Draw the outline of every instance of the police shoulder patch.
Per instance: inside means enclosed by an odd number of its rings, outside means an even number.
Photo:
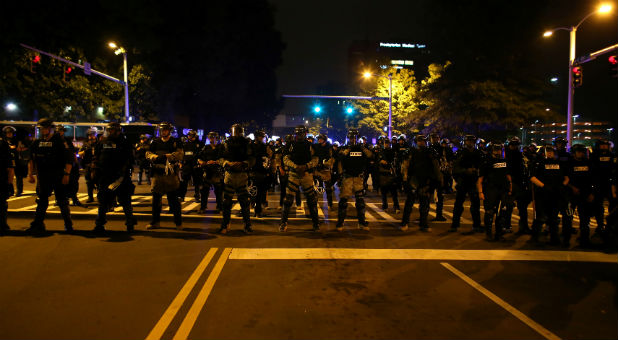
[[[362,152],[350,152],[350,156],[353,157],[360,157],[362,156]]]
[[[576,166],[572,169],[576,172],[585,172],[589,171],[589,170],[588,166]]]
[[[558,170],[560,169],[560,165],[558,164],[545,164],[545,169],[548,170]]]

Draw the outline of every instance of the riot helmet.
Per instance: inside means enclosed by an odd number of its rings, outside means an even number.
[[[244,127],[240,124],[233,124],[231,127],[230,131],[231,133],[231,137],[244,137]]]

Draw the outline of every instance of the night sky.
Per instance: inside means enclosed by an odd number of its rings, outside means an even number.
[[[560,114],[566,115],[566,107],[569,37],[568,31],[559,31],[550,39],[541,37],[544,30],[556,27],[574,25],[586,15],[597,8],[599,1],[587,0],[517,1],[518,10],[524,19],[498,13],[490,8],[478,11],[486,4],[507,4],[507,1],[485,1],[455,2],[430,0],[400,1],[332,1],[320,0],[309,2],[270,0],[276,7],[275,24],[287,46],[283,53],[283,63],[277,71],[279,94],[315,94],[317,87],[330,83],[347,84],[347,47],[355,40],[415,42],[426,43],[438,58],[455,60],[463,39],[485,49],[502,49],[505,45],[516,44],[527,54],[529,66],[524,66],[521,71],[548,81],[555,76],[560,79],[553,96],[546,99],[561,108]],[[618,122],[618,81],[609,77],[607,55],[584,65],[584,86],[575,91],[575,113],[585,118]],[[618,16],[615,3],[611,15],[595,15],[584,22],[577,32],[576,56],[592,52],[618,43]],[[308,103],[288,99],[283,112],[309,111]],[[473,2],[474,6],[461,5]],[[459,3],[457,8],[449,4]]]

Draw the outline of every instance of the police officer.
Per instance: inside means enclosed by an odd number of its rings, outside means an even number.
[[[503,145],[498,143],[492,143],[489,148],[489,153],[479,171],[479,177],[477,181],[477,188],[479,195],[479,199],[483,201],[485,210],[484,219],[485,229],[488,241],[497,240],[495,241],[503,240],[503,228],[506,222],[507,212],[507,206],[512,194],[512,180],[507,163],[503,156]],[[491,236],[495,217],[495,232],[494,237]]]
[[[61,125],[57,127],[57,133],[64,138],[66,142],[69,147],[73,160],[69,182],[67,186],[67,195],[73,202],[73,206],[83,206],[76,196],[79,190],[79,165],[77,161],[77,150],[74,145],[70,137],[66,137],[65,135],[67,128]]]
[[[286,194],[282,211],[282,217],[279,229],[280,232],[285,232],[287,229],[288,216],[294,200],[295,195],[299,192],[299,187],[301,187],[305,195],[310,214],[312,221],[314,231],[319,231],[319,225],[317,199],[317,195],[315,191],[313,179],[313,172],[318,164],[318,158],[315,154],[314,148],[312,144],[306,140],[307,129],[304,125],[299,125],[294,129],[295,139],[291,142],[284,159],[284,163],[288,170],[288,180]]]
[[[54,133],[54,125],[52,120],[48,118],[43,118],[38,121],[37,126],[40,130],[40,134],[41,138],[35,140],[32,145],[32,159],[29,166],[29,183],[35,183],[35,175],[36,173],[37,193],[38,197],[34,220],[27,231],[32,232],[40,232],[45,231],[44,219],[49,203],[49,196],[54,192],[56,204],[59,208],[64,221],[65,230],[69,232],[73,231],[73,224],[71,218],[67,193],[67,187],[74,161],[74,156],[71,152],[71,149],[67,142],[61,135]]]
[[[94,157],[94,150],[97,143],[97,128],[92,128],[88,130],[87,137],[87,141],[83,144],[78,153],[80,157],[82,167],[85,171],[85,177],[87,188],[88,198],[86,202],[90,203],[94,201],[94,192],[95,184],[93,176],[92,177],[93,171],[92,164]]]
[[[8,205],[7,200],[9,196],[9,187],[13,182],[14,171],[15,163],[13,154],[10,150],[9,144],[7,142],[4,138],[0,136],[0,232],[10,230],[7,220],[8,214]]]
[[[408,229],[409,219],[415,199],[418,198],[419,203],[420,223],[419,221],[420,230],[425,232],[430,231],[428,223],[429,204],[432,186],[443,185],[443,180],[438,161],[438,155],[431,149],[427,145],[427,137],[423,135],[418,135],[415,139],[417,148],[411,149],[407,156],[402,163],[402,172],[406,197],[400,230],[404,231]]]
[[[249,195],[247,187],[248,183],[248,172],[255,160],[252,153],[250,142],[244,135],[244,128],[239,124],[234,124],[231,128],[231,137],[224,143],[222,151],[222,166],[225,171],[223,201],[223,217],[221,225],[218,232],[225,235],[229,230],[229,225],[231,218],[231,211],[233,203],[233,197],[236,193],[238,202],[241,207],[241,212],[244,224],[244,232],[249,233],[253,232],[250,219],[250,208]]]
[[[147,182],[150,186],[151,182],[150,173],[150,162],[146,159],[146,154],[149,149],[150,144],[148,135],[142,134],[140,137],[140,141],[135,145],[136,155],[136,160],[139,167],[138,178],[138,185],[141,185],[144,171],[147,177]]]
[[[528,206],[531,200],[530,184],[529,179],[529,169],[533,162],[519,150],[521,143],[519,138],[515,136],[510,139],[505,153],[505,157],[507,164],[508,170],[512,180],[512,198],[508,201],[504,227],[506,232],[510,230],[512,213],[516,204],[518,209],[519,221],[518,234],[530,234],[530,229],[528,223]]]
[[[358,228],[367,231],[369,230],[368,223],[365,218],[365,204],[364,197],[365,193],[364,180],[368,165],[368,160],[372,158],[372,152],[362,144],[358,142],[359,134],[355,128],[348,131],[348,145],[342,148],[339,155],[339,171],[342,175],[342,184],[338,209],[338,217],[336,227],[336,231],[342,231],[344,222],[347,214],[348,198],[353,195],[355,196],[358,222]]]
[[[531,181],[534,186],[534,191],[533,195],[535,210],[535,217],[532,226],[532,235],[530,241],[534,242],[538,242],[541,229],[544,223],[548,225],[550,234],[550,243],[555,245],[560,244],[560,240],[558,230],[558,213],[566,203],[564,199],[565,195],[565,186],[569,183],[569,179],[564,169],[555,157],[555,148],[551,145],[546,145],[540,151],[541,155],[531,171]],[[567,245],[567,240],[572,230],[566,229],[563,225],[564,244]]]
[[[478,172],[483,158],[483,154],[475,148],[476,137],[472,135],[466,135],[464,141],[464,146],[457,154],[453,168],[453,173],[456,183],[456,196],[453,211],[453,219],[450,232],[456,232],[460,225],[460,218],[463,212],[463,205],[467,195],[470,199],[471,204],[470,209],[473,222],[473,232],[482,232],[480,217],[480,203],[476,186],[478,178]]]
[[[568,175],[570,164],[572,162],[573,156],[567,149],[567,140],[563,137],[556,137],[552,142],[555,148],[555,156],[559,161],[561,166]],[[565,197],[567,204],[560,204],[560,211],[562,226],[563,230],[573,230],[572,225],[573,215],[573,211],[571,205],[571,190],[565,190],[564,194],[568,196]]]
[[[379,151],[374,153],[374,155],[378,169],[378,174],[377,181],[378,179],[382,198],[382,209],[384,210],[388,209],[388,202],[387,195],[390,193],[392,197],[394,213],[397,213],[400,209],[398,198],[398,193],[396,183],[396,178],[397,174],[395,162],[396,155],[394,150],[393,150],[389,139],[385,137],[380,138],[381,147],[377,149]]]
[[[251,176],[253,183],[256,187],[255,205],[254,209],[256,217],[261,218],[263,215],[263,207],[267,202],[266,197],[269,184],[268,179],[269,181],[268,175],[270,171],[270,165],[273,155],[272,149],[263,142],[266,135],[264,131],[259,130],[254,133],[254,140],[252,144],[252,153],[255,161],[251,170]]]
[[[220,163],[222,149],[219,143],[219,136],[217,132],[212,131],[208,133],[209,144],[205,145],[197,156],[199,166],[203,169],[203,178],[201,190],[201,207],[198,213],[203,214],[206,212],[207,208],[209,194],[212,186],[215,195],[216,203],[215,213],[219,213],[221,209],[223,200],[223,169]]]
[[[329,143],[325,134],[319,134],[317,138],[318,142],[315,146],[315,154],[318,158],[318,165],[315,174],[319,181],[319,185],[323,185],[325,189],[327,200],[327,202],[329,209],[333,207],[333,190],[332,171],[335,160],[333,157],[332,145]]]
[[[410,145],[408,144],[407,137],[403,134],[397,137],[397,144],[393,146],[396,152],[396,160],[395,162],[397,175],[396,180],[396,184],[399,190],[403,190],[403,182],[402,165],[403,161],[407,158],[410,149]]]
[[[432,133],[430,136],[430,147],[438,158],[439,167],[442,174],[443,180],[447,177],[447,173],[450,167],[450,163],[447,157],[447,149],[440,142],[440,135],[436,133]],[[443,215],[443,211],[444,197],[445,185],[433,187],[432,190],[432,197],[434,189],[437,195],[436,210],[436,217],[432,220],[437,221],[446,221],[446,219]]]
[[[617,168],[617,160],[616,155],[611,152],[609,140],[604,139],[600,139],[595,144],[594,150],[590,157],[590,160],[595,171],[595,185],[593,207],[592,213],[596,220],[597,224],[597,228],[594,234],[600,234],[607,242],[607,236],[604,232],[604,217],[605,210],[604,203],[606,199],[609,204],[609,212],[613,211],[618,203],[614,192],[612,194],[612,186],[616,186],[615,179]]]
[[[579,242],[580,246],[585,247],[590,246],[590,219],[593,214],[593,209],[594,195],[597,190],[596,186],[600,184],[596,179],[597,174],[587,156],[588,151],[583,144],[576,144],[572,146],[573,158],[569,164],[568,173],[569,181],[568,186],[571,192],[570,199],[572,209],[577,209],[580,222],[580,231]],[[563,229],[563,242],[565,246],[569,244],[570,238],[570,231]]]
[[[133,231],[137,221],[134,217],[131,202],[131,197],[135,188],[131,180],[131,172],[134,161],[132,147],[122,133],[121,125],[117,122],[110,122],[106,129],[107,136],[103,137],[95,147],[94,154],[91,166],[95,171],[95,177],[97,181],[99,206],[94,231],[99,232],[105,231],[106,217],[109,206],[113,205],[117,197],[119,203],[123,208],[126,220],[126,227],[128,232]]]
[[[9,147],[10,154],[14,162],[18,156],[17,147],[18,145],[15,139],[15,135],[16,129],[12,126],[6,126],[2,129],[4,136],[4,141]],[[16,192],[12,180],[9,186],[9,196],[13,196]],[[23,190],[23,182],[22,184],[22,192]],[[13,172],[16,170],[13,168]],[[17,190],[19,193],[19,188]]]
[[[285,135],[285,144],[282,150],[282,163],[283,165],[281,170],[283,183],[281,183],[280,202],[280,207],[284,207],[285,198],[287,191],[288,182],[290,169],[286,165],[283,161],[284,157],[289,154],[289,150],[294,140],[294,135]],[[301,200],[300,191],[296,191],[295,195],[296,207],[301,206]]]
[[[150,224],[145,227],[148,229],[154,229],[160,227],[160,216],[162,208],[162,195],[167,195],[168,202],[170,209],[174,216],[174,222],[178,230],[182,230],[182,223],[181,208],[177,191],[179,187],[178,173],[178,163],[182,161],[184,155],[182,147],[182,143],[171,135],[174,128],[170,123],[162,122],[159,126],[160,137],[152,140],[149,149],[146,153],[146,157],[152,164],[154,178],[152,184],[152,220]]]
[[[200,191],[202,176],[202,172],[198,165],[197,156],[204,146],[202,142],[197,139],[197,132],[194,130],[190,130],[187,134],[187,139],[182,145],[184,156],[181,165],[181,178],[179,192],[179,200],[184,202],[189,182],[192,179],[194,187],[194,195],[196,204],[200,202]]]

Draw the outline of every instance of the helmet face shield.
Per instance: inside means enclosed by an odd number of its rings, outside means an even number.
[[[244,128],[239,124],[234,124],[231,128],[230,132],[232,137],[244,137]]]

